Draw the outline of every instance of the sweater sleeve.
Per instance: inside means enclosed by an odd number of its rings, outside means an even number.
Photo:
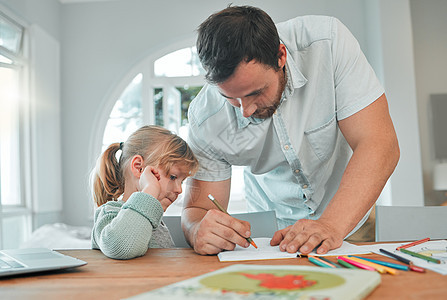
[[[144,255],[147,252],[150,239],[151,239],[153,230],[159,226],[163,213],[163,209],[159,201],[146,193],[137,192],[132,194],[125,203],[112,201],[106,203],[97,209],[92,234],[92,248],[101,250],[106,256],[116,259],[129,259]]]

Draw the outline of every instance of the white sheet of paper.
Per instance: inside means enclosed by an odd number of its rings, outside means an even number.
[[[225,251],[218,254],[219,261],[239,261],[256,260],[273,259],[296,258],[301,252],[293,253],[283,252],[279,250],[279,246],[270,246],[270,242],[271,238],[254,238],[253,240],[259,248],[257,249],[250,245],[248,248],[243,248],[237,245],[233,251]],[[340,248],[330,251],[326,254],[317,256],[327,256],[350,255],[354,255],[372,253],[367,249],[365,249],[347,242],[344,242]],[[312,252],[313,255],[317,255],[316,252]]]
[[[433,240],[435,241],[430,241],[408,248],[408,250],[419,253],[419,252],[428,251],[433,253],[432,256],[434,258],[440,259],[442,263],[440,264],[433,263],[404,253],[396,250],[397,247],[409,243],[392,243],[358,246],[364,249],[385,256],[389,257],[380,251],[380,249],[384,249],[390,252],[410,260],[417,266],[430,270],[437,272],[443,275],[447,275],[447,240]]]

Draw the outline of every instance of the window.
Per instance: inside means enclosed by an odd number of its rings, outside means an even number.
[[[189,105],[204,85],[204,77],[205,72],[201,66],[195,47],[187,47],[147,61],[150,63],[143,63],[135,69],[134,74],[130,76],[128,83],[116,101],[108,119],[103,138],[103,150],[111,143],[125,141],[129,134],[144,124],[153,124],[162,126],[178,134],[186,140],[188,123],[187,116]],[[229,212],[246,212],[243,188],[243,167],[233,167],[232,193]],[[179,198],[167,210],[166,215],[180,215],[183,204],[181,194]]]
[[[125,141],[130,134],[143,125],[142,110],[141,88],[142,74],[140,73],[130,82],[121,95],[121,96],[116,102],[109,117],[106,127],[103,139],[103,150],[112,143],[120,141]]]
[[[25,187],[28,182],[23,170],[27,161],[25,147],[27,143],[26,130],[26,120],[27,102],[24,93],[26,89],[23,78],[25,78],[26,62],[23,56],[23,42],[24,28],[7,16],[0,12],[0,131],[0,248],[16,248],[30,231],[30,220],[31,214],[27,207],[25,197]]]

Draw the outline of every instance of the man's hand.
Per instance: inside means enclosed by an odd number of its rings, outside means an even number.
[[[214,209],[210,209],[199,223],[197,223],[194,229],[193,242],[195,252],[204,255],[216,254],[224,250],[233,250],[236,245],[247,248],[250,245],[245,238],[250,236],[250,225],[248,222],[236,219],[223,212]]]
[[[307,254],[313,251],[317,246],[317,254],[324,254],[333,249],[339,248],[342,244],[344,237],[344,235],[323,221],[317,220],[301,219],[294,224],[276,232],[273,237],[270,243],[273,246],[279,245],[280,250],[292,253],[299,251],[303,254]]]

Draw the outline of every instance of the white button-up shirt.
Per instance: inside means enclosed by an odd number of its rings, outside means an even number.
[[[274,115],[268,119],[245,118],[239,109],[230,104],[213,85],[205,85],[200,93],[192,102],[189,109],[189,143],[200,163],[200,169],[195,175],[195,179],[207,181],[221,181],[231,177],[231,165],[246,166],[244,174],[247,201],[249,211],[275,210],[278,221],[278,227],[283,228],[303,218],[318,219],[337,190],[352,151],[339,129],[337,121],[349,117],[372,103],[385,92],[361,50],[357,41],[343,24],[333,17],[319,16],[306,16],[296,18],[277,25],[281,41],[286,46],[287,56],[286,67],[287,81],[280,105]]]

